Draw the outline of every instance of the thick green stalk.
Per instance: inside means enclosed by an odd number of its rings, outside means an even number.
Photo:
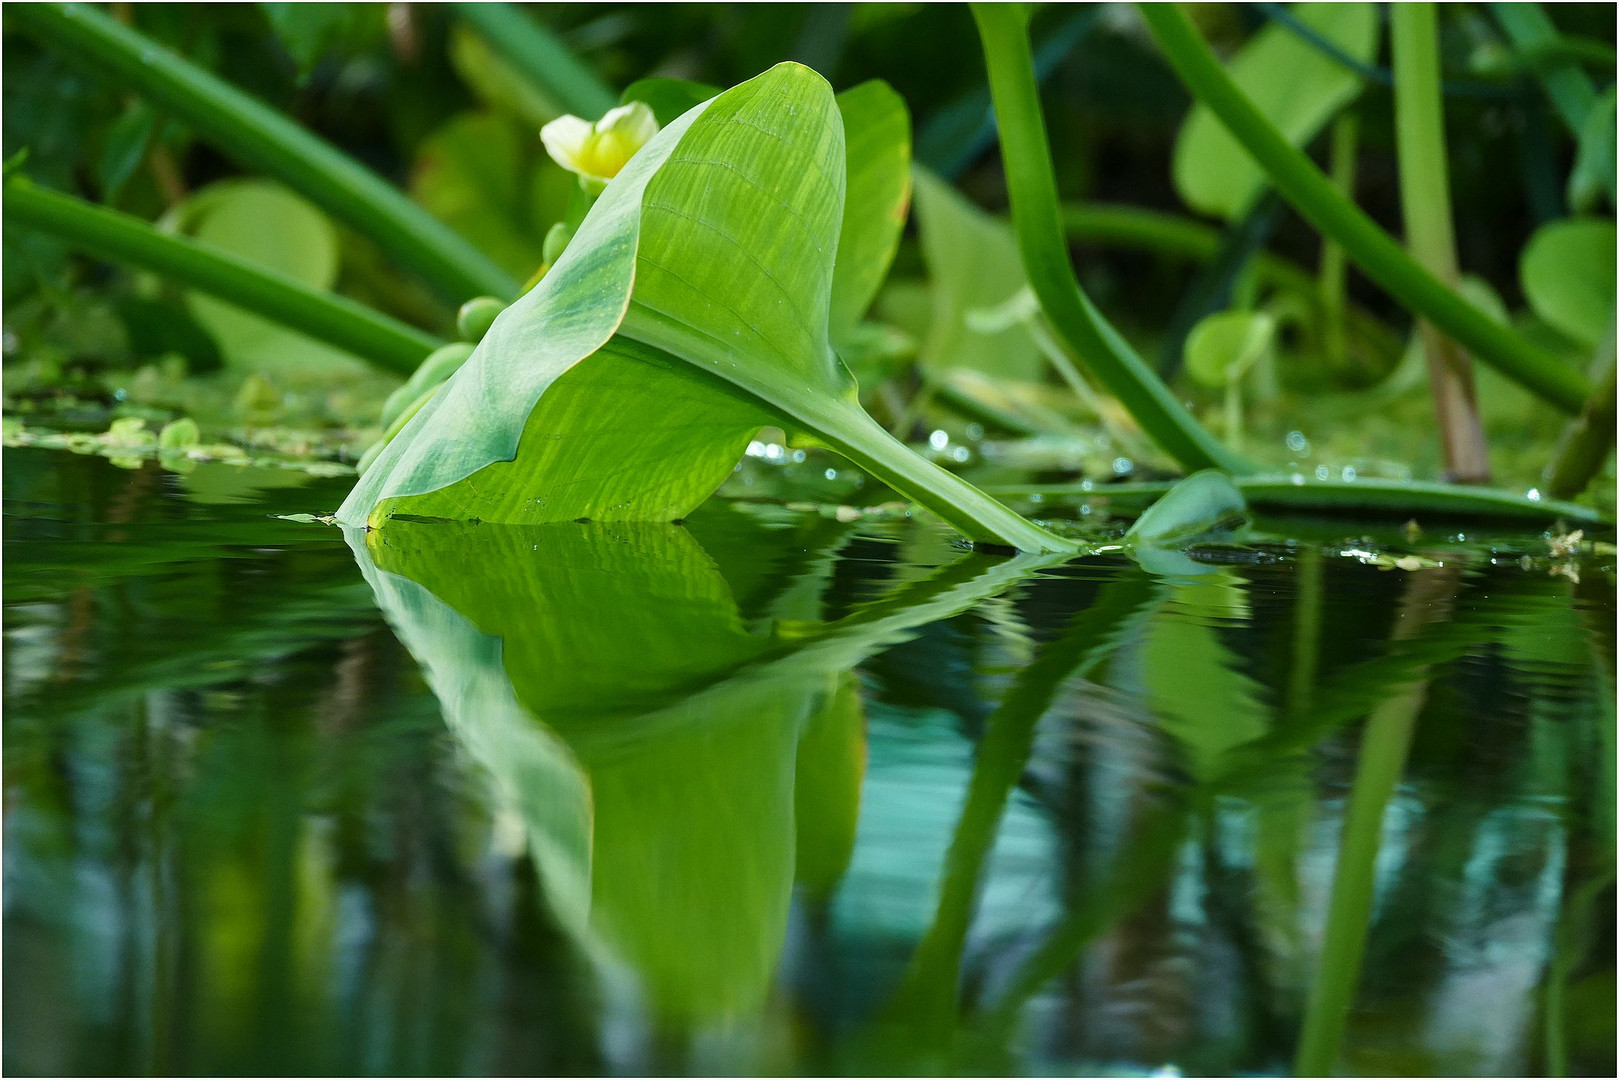
[[[1327,356],[1332,363],[1342,363],[1347,355],[1344,321],[1347,292],[1346,260],[1341,246],[1329,237],[1323,239],[1320,258],[1318,280]],[[1335,120],[1332,128],[1330,157],[1331,179],[1335,187],[1352,201],[1354,196],[1359,135],[1359,115],[1352,111],[1346,111]]]
[[[1356,205],[1342,195],[1301,150],[1291,145],[1236,86],[1178,4],[1141,4],[1141,14],[1182,81],[1214,114],[1265,171],[1275,188],[1320,231],[1341,243],[1348,257],[1404,306],[1436,325],[1487,363],[1551,403],[1571,413],[1581,408],[1589,392],[1585,378],[1492,320],[1426,270]]]
[[[1415,2],[1394,5],[1391,16],[1395,112],[1401,198],[1407,244],[1417,262],[1447,286],[1455,287],[1457,271],[1439,69],[1438,18],[1433,3]],[[1463,483],[1487,483],[1490,475],[1488,450],[1477,406],[1472,369],[1467,355],[1425,318],[1418,324],[1426,358],[1445,468],[1450,478]]]
[[[1054,330],[1137,421],[1155,443],[1188,470],[1213,467],[1236,473],[1252,472],[1253,466],[1221,444],[1198,423],[1171,391],[1103,318],[1077,283],[1066,243],[1056,184],[1043,121],[1024,13],[1018,5],[973,5],[983,46],[998,125],[1015,229],[1030,284]]]
[[[386,369],[407,374],[415,370],[425,356],[444,342],[429,334],[345,298],[316,290],[280,272],[258,267],[185,238],[165,234],[140,219],[36,186],[24,180],[11,180],[4,188],[3,213],[6,224],[44,231],[90,254],[149,270],[335,346]]]
[[[1598,356],[1596,386],[1581,413],[1570,422],[1561,440],[1557,456],[1548,471],[1547,484],[1548,494],[1557,499],[1569,499],[1581,494],[1597,474],[1614,449],[1616,430],[1616,398],[1619,388],[1616,384],[1614,327],[1612,323]]]
[[[589,67],[582,63],[547,29],[512,4],[498,3],[458,3],[455,9],[501,56],[558,101],[568,111],[591,120],[598,119],[617,104],[617,96]]]
[[[394,259],[458,301],[482,294],[513,298],[519,286],[488,257],[374,173],[289,118],[86,4],[37,3],[14,6],[6,11],[7,22],[90,69],[133,88],[191,126],[238,163],[275,176],[383,247]]]

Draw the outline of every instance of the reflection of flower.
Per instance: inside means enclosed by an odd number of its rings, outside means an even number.
[[[632,102],[608,111],[601,119],[593,124],[577,116],[564,116],[545,125],[540,133],[543,144],[552,158],[566,169],[578,175],[582,188],[593,194],[599,193],[639,149],[657,133],[659,126],[650,108],[642,102]]]

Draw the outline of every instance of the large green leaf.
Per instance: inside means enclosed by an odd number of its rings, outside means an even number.
[[[498,318],[472,357],[379,455],[338,513],[344,524],[379,524],[395,513],[518,523],[571,519],[668,520],[682,517],[711,493],[756,427],[773,422],[832,448],[971,536],[1032,550],[1060,551],[1071,547],[899,444],[859,408],[853,380],[831,347],[830,319],[845,190],[843,124],[829,86],[809,69],[788,62],[693,108],[654,137],[606,189],[549,275]],[[875,246],[849,274],[888,255]]]
[[[1228,64],[1231,77],[1266,118],[1297,147],[1307,144],[1339,110],[1361,92],[1363,77],[1286,26],[1274,21],[1256,34]],[[1244,216],[1267,186],[1264,173],[1206,106],[1195,105],[1177,139],[1173,160],[1173,181],[1182,198],[1196,210],[1233,220]],[[1378,13],[1370,3],[1303,3],[1288,8],[1293,18],[1349,57],[1364,64],[1374,61],[1378,40]]]

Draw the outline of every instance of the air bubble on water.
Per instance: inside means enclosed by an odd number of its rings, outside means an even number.
[[[929,434],[928,439],[929,446],[936,451],[942,451],[949,445],[949,437],[947,432],[936,429]]]

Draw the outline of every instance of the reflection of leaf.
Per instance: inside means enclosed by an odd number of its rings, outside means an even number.
[[[824,706],[807,722],[799,744],[795,785],[795,813],[797,825],[796,881],[812,896],[822,900],[828,898],[848,867],[853,854],[866,761],[866,721],[858,680],[852,674],[842,674]]]
[[[1200,780],[1214,777],[1225,752],[1261,737],[1270,728],[1269,712],[1261,700],[1259,683],[1238,669],[1235,656],[1224,646],[1217,632],[1218,621],[1201,611],[1207,604],[1182,585],[1172,596],[1169,611],[1151,624],[1143,651],[1143,677],[1151,707],[1162,727],[1182,744],[1189,770]]]
[[[858,407],[851,378],[832,350],[827,327],[844,187],[841,120],[825,81],[801,66],[786,63],[699,106],[659,132],[606,189],[551,272],[496,320],[472,357],[380,454],[338,513],[345,523],[379,522],[398,512],[512,522],[539,522],[574,516],[656,521],[682,516],[715,489],[752,430],[772,421],[824,443],[973,536],[1040,551],[1066,546],[898,443]],[[603,379],[631,387],[659,378],[669,391],[630,402],[625,415],[662,418],[662,430],[644,432],[608,420],[614,443],[583,435],[574,421],[620,410],[621,402],[601,390]],[[662,481],[647,491],[625,465],[562,498],[555,493],[559,479],[577,484],[577,455],[593,456],[598,468],[618,456],[639,464],[661,463]],[[546,453],[562,439],[576,443],[569,454]]]
[[[1362,88],[1362,77],[1290,28],[1274,22],[1255,34],[1228,65],[1231,77],[1266,118],[1297,147],[1306,144]],[[1193,209],[1231,219],[1241,218],[1267,186],[1262,171],[1208,109],[1200,103],[1193,108],[1176,142],[1173,164],[1174,183],[1181,196]],[[1378,40],[1378,16],[1374,5],[1365,3],[1309,3],[1290,6],[1292,17],[1355,60],[1368,63],[1374,59]]]
[[[795,834],[806,837],[806,882],[835,881],[858,787],[860,710],[854,682],[828,692],[864,656],[902,639],[916,626],[955,614],[1054,560],[1052,556],[997,560],[967,553],[930,576],[903,584],[836,622],[795,621],[783,632],[770,612],[753,625],[741,618],[722,570],[683,527],[646,523],[510,527],[395,521],[387,529],[347,534],[377,599],[427,673],[457,739],[492,776],[498,799],[521,816],[558,918],[591,954],[609,956],[632,971],[659,1019],[677,1028],[752,1011],[761,1004],[779,961],[795,867]],[[818,786],[797,807],[818,819],[795,829],[795,774]],[[718,546],[747,561],[757,543]],[[806,724],[804,771],[798,772],[797,749]]]
[[[1555,328],[1594,349],[1613,318],[1616,290],[1615,252],[1617,235],[1613,221],[1590,218],[1555,221],[1536,231],[1520,258],[1520,280],[1530,307]]]
[[[998,307],[1027,286],[1021,256],[1010,224],[983,212],[926,169],[914,169],[916,208],[923,254],[928,266],[932,293],[932,316],[918,359],[928,373],[937,377],[952,368],[963,367],[1010,379],[1034,381],[1044,367],[1034,337],[1019,323],[995,333],[982,333],[967,327],[968,311]]]

